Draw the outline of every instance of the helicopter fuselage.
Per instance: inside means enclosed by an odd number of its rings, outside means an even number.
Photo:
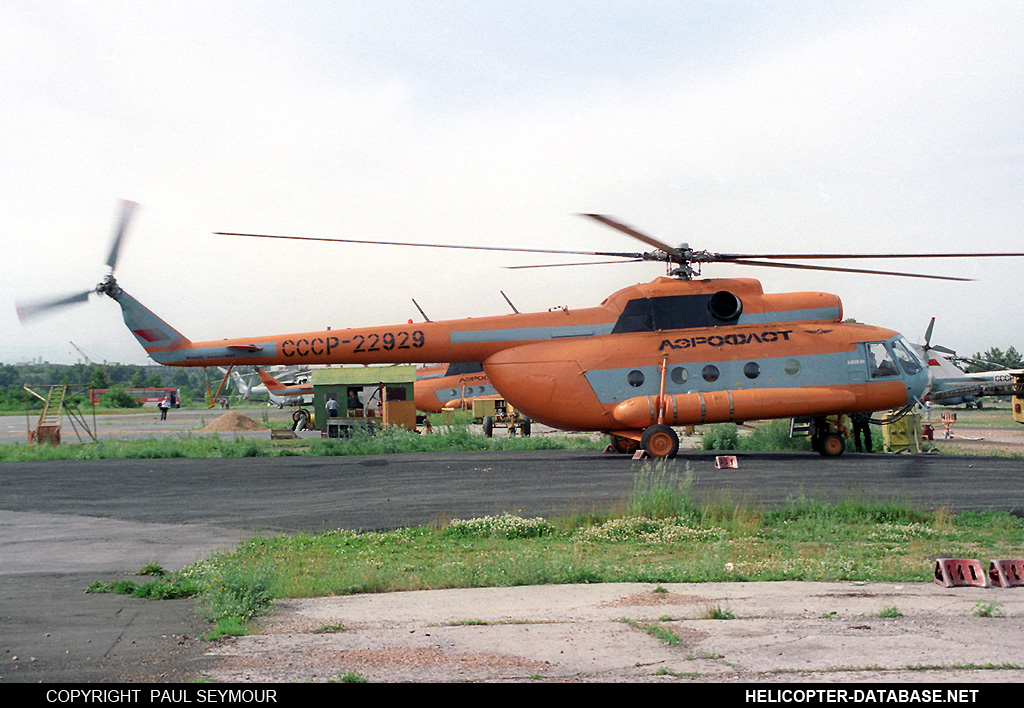
[[[448,364],[424,367],[417,370],[416,379],[414,386],[416,409],[428,413],[438,413],[448,409],[472,409],[474,400],[485,399],[499,399],[501,395],[490,382],[480,362],[456,362]]]
[[[495,390],[519,411],[538,421],[560,429],[605,431],[637,440],[641,431],[657,423],[670,426],[802,416],[819,416],[900,408],[924,394],[928,385],[928,370],[893,330],[842,321],[842,303],[836,295],[815,292],[766,294],[755,279],[682,280],[665,277],[619,290],[596,307],[411,324],[341,329],[193,343],[118,288],[110,295],[121,304],[126,324],[155,362],[175,366],[364,364],[438,362],[479,362]],[[880,370],[871,357],[886,359],[889,368]]]

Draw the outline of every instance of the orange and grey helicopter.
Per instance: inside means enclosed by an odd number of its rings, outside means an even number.
[[[481,362],[455,362],[422,367],[417,370],[414,389],[416,409],[429,413],[438,413],[444,410],[472,409],[474,400],[501,399],[501,395],[490,382]]]
[[[668,263],[669,275],[616,291],[596,306],[504,315],[193,342],[129,295],[112,275],[128,216],[122,218],[108,262],[111,271],[95,290],[120,304],[125,324],[154,362],[172,366],[215,366],[287,364],[480,363],[494,389],[517,410],[538,422],[558,429],[606,432],[621,453],[643,448],[651,457],[675,457],[680,442],[673,426],[802,417],[814,420],[812,442],[821,455],[834,456],[844,452],[843,432],[831,416],[911,408],[930,386],[928,369],[898,331],[845,321],[839,296],[817,292],[765,294],[759,281],[745,278],[698,279],[703,263],[722,263],[960,280],[964,278],[788,262],[801,259],[1020,256],[1024,254],[723,254],[670,246],[606,216],[589,216],[653,247],[653,251],[632,253],[465,246],[444,247],[597,256]],[[438,245],[217,232],[228,235],[429,247]],[[89,292],[21,308],[23,316],[86,299]]]

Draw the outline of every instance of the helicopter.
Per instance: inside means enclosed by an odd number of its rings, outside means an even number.
[[[607,433],[618,452],[645,451],[650,457],[673,458],[679,450],[678,426],[785,418],[812,418],[811,445],[823,456],[840,456],[846,448],[839,415],[913,408],[930,386],[929,370],[898,331],[843,320],[841,298],[828,292],[765,293],[759,280],[747,278],[698,278],[703,264],[719,263],[956,280],[967,278],[789,262],[797,259],[981,257],[1024,256],[1020,253],[946,254],[724,254],[670,246],[611,217],[597,214],[583,215],[654,248],[643,252],[604,252],[362,241],[317,237],[215,232],[219,235],[582,255],[665,263],[668,275],[617,290],[596,306],[579,309],[561,307],[542,312],[283,334],[193,342],[119,287],[113,271],[132,207],[127,203],[107,262],[110,272],[93,291],[117,301],[128,329],[155,362],[171,366],[293,365],[446,362],[481,363],[493,387],[510,405],[535,421],[557,429]],[[23,317],[88,299],[86,293],[18,308]]]
[[[414,389],[417,410],[429,413],[439,413],[447,409],[471,409],[475,400],[498,399],[502,397],[490,382],[481,362],[456,362],[456,363],[425,366],[418,369]]]
[[[259,379],[266,388],[269,394],[270,401],[281,407],[285,405],[294,405],[313,404],[313,387],[308,377],[295,383],[287,384],[281,382],[263,369],[258,369]]]
[[[923,400],[937,405],[952,406],[963,404],[968,408],[983,408],[983,397],[1001,397],[1013,395],[1021,390],[1016,380],[1024,375],[1024,369],[1013,369],[1002,367],[984,371],[969,373],[953,362],[966,361],[979,365],[993,366],[993,364],[957,356],[955,351],[944,346],[931,344],[931,336],[936,322],[933,316],[926,330],[924,344],[914,346],[920,357],[928,363],[933,377],[933,385]]]

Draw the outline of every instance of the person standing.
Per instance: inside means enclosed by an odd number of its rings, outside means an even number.
[[[865,437],[863,446],[869,454],[873,452],[872,445],[872,434],[870,428],[870,413],[856,413],[851,415],[851,419],[853,423],[853,427],[855,450],[862,453],[862,445],[861,436]]]

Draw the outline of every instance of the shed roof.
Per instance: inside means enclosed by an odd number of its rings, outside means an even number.
[[[414,383],[416,376],[416,365],[404,365],[334,367],[314,369],[312,373],[312,382],[314,386],[347,385],[406,384]]]

